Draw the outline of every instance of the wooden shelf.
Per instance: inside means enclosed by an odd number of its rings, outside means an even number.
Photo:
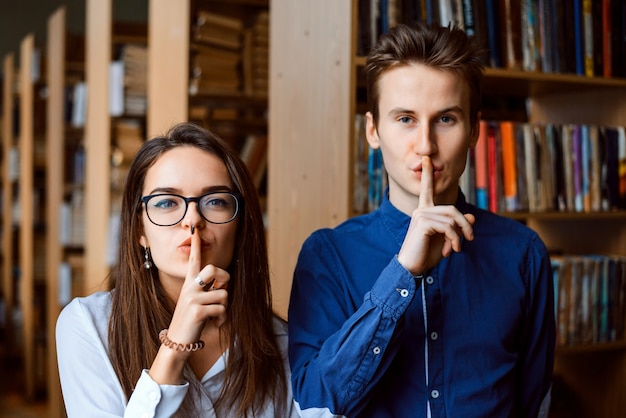
[[[615,220],[626,221],[626,211],[586,212],[558,212],[554,211],[552,212],[500,212],[499,214],[503,216],[519,220],[525,220],[532,219],[539,220],[562,221],[582,221],[591,222],[599,220]]]

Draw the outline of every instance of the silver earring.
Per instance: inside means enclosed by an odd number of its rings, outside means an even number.
[[[144,247],[144,260],[145,258],[144,264],[144,268],[148,270],[151,269],[152,265],[153,265],[150,259],[150,256],[148,247]]]

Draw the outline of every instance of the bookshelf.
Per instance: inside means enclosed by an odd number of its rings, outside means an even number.
[[[267,141],[267,116],[268,20],[269,0],[186,0],[174,3],[166,0],[149,0],[149,53],[148,96],[151,104],[148,109],[147,120],[147,138],[164,133],[175,123],[189,120],[202,124],[224,139],[236,149],[242,151],[247,143],[257,143],[262,148]],[[264,196],[263,185],[266,159],[262,159],[260,163],[248,165],[257,181],[260,194]]]
[[[269,150],[268,203],[270,264],[277,308],[286,317],[292,275],[301,244],[311,232],[320,227],[333,227],[354,214],[352,203],[352,191],[354,187],[352,139],[355,131],[353,116],[363,108],[359,99],[360,71],[365,59],[357,55],[359,2],[273,0],[271,8],[271,53],[269,130],[272,140]],[[626,79],[535,72],[489,67],[486,72],[483,118],[502,120],[513,117],[535,124],[594,124],[606,126],[626,126]],[[579,416],[610,417],[620,415],[626,407],[622,394],[626,387],[626,341],[581,347],[561,347],[557,349],[553,398],[553,416]],[[525,223],[538,232],[550,250],[575,254],[593,253],[626,255],[626,212],[617,211],[602,213],[525,213],[505,214]],[[503,109],[498,106],[503,103],[511,107]]]
[[[136,142],[138,134],[143,139],[143,125],[145,121],[145,114],[127,114],[127,89],[122,84],[126,73],[113,76],[112,61],[120,62],[125,47],[129,45],[145,47],[147,40],[145,23],[121,22],[113,22],[113,0],[89,0],[86,4],[86,22],[85,45],[86,52],[85,71],[85,80],[88,86],[85,129],[85,217],[84,281],[82,291],[86,294],[109,288],[108,277],[110,266],[114,262],[115,248],[117,238],[115,230],[115,212],[119,203],[119,188],[123,184],[124,164],[128,165],[131,155],[125,155],[127,142]],[[136,133],[130,140],[119,135],[120,127],[126,123],[138,128]],[[116,111],[111,110],[111,102],[117,103]]]
[[[84,108],[79,97],[84,85],[84,37],[70,33],[67,29],[67,6],[60,6],[47,20],[47,50],[46,75],[48,90],[46,113],[46,154],[49,162],[46,173],[46,191],[47,195],[46,216],[47,231],[46,240],[47,274],[46,300],[47,342],[47,385],[48,415],[52,418],[65,416],[56,357],[56,344],[55,335],[56,321],[61,310],[73,295],[82,295],[80,275],[84,245],[79,229],[85,209],[75,201],[82,202],[84,191],[82,184],[77,184],[75,171],[80,170],[76,163],[83,137],[83,133],[80,116]]]
[[[3,113],[2,136],[3,161],[2,168],[2,263],[2,285],[6,324],[5,332],[7,344],[4,348],[7,357],[13,358],[16,350],[15,343],[15,330],[12,318],[16,302],[15,277],[13,273],[15,251],[13,243],[15,238],[12,215],[14,195],[13,190],[15,168],[12,150],[14,143],[14,122],[13,117],[16,92],[16,83],[15,58],[13,53],[9,53],[3,59]]]
[[[13,267],[17,273],[17,285],[20,320],[16,321],[19,334],[15,340],[21,345],[24,374],[25,394],[28,399],[34,399],[45,387],[45,303],[44,298],[46,286],[45,279],[46,263],[44,243],[46,225],[42,214],[45,206],[45,187],[43,183],[45,174],[44,136],[45,82],[41,76],[42,49],[35,44],[35,38],[32,33],[23,38],[20,45],[20,62],[18,76],[19,124],[17,146],[19,165],[17,178],[13,187],[17,189],[17,197],[13,199],[12,221],[17,230],[17,258],[13,257],[19,263]]]

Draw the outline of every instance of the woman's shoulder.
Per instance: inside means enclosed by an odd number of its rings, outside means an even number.
[[[85,297],[76,297],[62,309],[57,322],[57,330],[67,327],[72,327],[81,326],[78,324],[92,324],[100,332],[106,329],[110,314],[112,300],[110,292],[97,292]]]

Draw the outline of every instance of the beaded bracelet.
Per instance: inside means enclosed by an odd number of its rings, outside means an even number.
[[[162,344],[167,347],[176,351],[183,351],[192,352],[197,351],[203,349],[205,345],[204,341],[200,340],[196,342],[185,344],[177,343],[170,340],[167,335],[168,329],[163,329],[159,334],[159,338]]]

